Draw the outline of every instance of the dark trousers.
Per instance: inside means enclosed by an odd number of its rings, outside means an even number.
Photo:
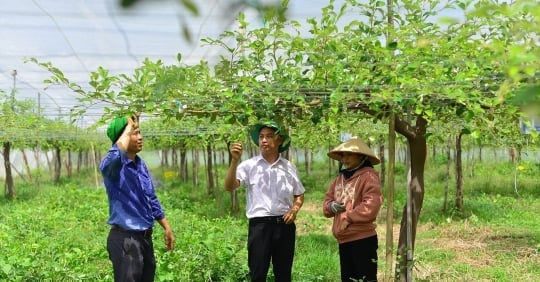
[[[362,281],[377,281],[377,259],[378,239],[376,235],[367,238],[345,243],[339,245],[339,249],[341,272],[341,282]]]
[[[152,239],[150,236],[145,236],[141,234],[135,234],[127,232],[115,230],[111,230],[107,239],[107,248],[113,267],[115,282],[149,282],[154,281],[156,265]]]
[[[286,224],[282,221],[259,219],[251,219],[249,223],[248,240],[248,264],[250,271],[251,282],[265,282],[269,268],[270,262],[272,262],[274,276],[276,282],[290,282],[292,279],[292,267],[295,248],[295,232],[296,228],[295,224]],[[273,219],[277,217],[269,217],[269,219]]]

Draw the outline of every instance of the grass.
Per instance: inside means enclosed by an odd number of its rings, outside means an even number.
[[[527,181],[538,177],[540,169],[533,165],[519,171],[517,195],[514,184],[515,165],[504,163],[477,163],[474,176],[465,177],[465,207],[461,212],[451,208],[442,212],[445,181],[445,165],[431,163],[426,170],[426,193],[417,233],[413,272],[416,281],[540,281],[540,221],[537,216],[540,206],[538,181]],[[112,273],[105,246],[107,231],[107,200],[103,188],[95,188],[93,176],[89,173],[69,179],[63,179],[60,187],[44,183],[38,185],[17,183],[17,199],[13,201],[1,200],[0,223],[0,281],[112,281]],[[230,200],[228,192],[218,189],[213,197],[207,196],[203,183],[198,187],[163,179],[161,170],[156,170],[155,177],[164,184],[158,193],[176,235],[177,243],[175,252],[165,252],[161,229],[157,228],[154,241],[158,263],[157,281],[246,281],[247,269],[247,254],[246,249],[247,225],[243,214],[244,194],[240,189],[241,216],[235,218],[229,214]],[[330,233],[331,220],[322,215],[320,204],[330,179],[324,163],[316,164],[312,175],[303,177],[307,191],[305,203],[297,220],[297,245],[293,275],[296,281],[339,281],[339,261],[336,242]],[[385,216],[388,203],[385,203],[378,221],[379,243],[379,279],[383,280],[385,271],[386,229]],[[394,248],[397,244],[401,211],[405,201],[403,176],[401,172],[396,177],[395,223],[393,228]],[[454,202],[450,191],[449,207]],[[397,171],[404,171],[404,167],[397,167]],[[451,191],[454,184],[448,183]]]

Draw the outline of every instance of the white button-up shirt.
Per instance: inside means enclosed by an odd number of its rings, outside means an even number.
[[[269,216],[279,216],[285,214],[293,205],[293,197],[304,194],[305,189],[299,178],[296,167],[286,159],[279,157],[275,163],[271,164],[266,161],[261,155],[259,155],[244,161],[237,167],[236,178],[240,181],[240,185],[246,187],[246,216],[249,218]]]

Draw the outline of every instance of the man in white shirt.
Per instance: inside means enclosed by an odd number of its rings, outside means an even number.
[[[250,271],[251,281],[260,281],[265,282],[271,260],[272,262],[275,281],[288,282],[292,280],[292,267],[294,255],[296,228],[294,221],[303,203],[305,189],[299,178],[296,167],[286,159],[281,157],[280,153],[288,150],[291,140],[278,123],[271,121],[256,124],[250,133],[252,139],[260,148],[260,155],[244,161],[240,162],[243,148],[241,143],[236,143],[231,146],[230,151],[232,158],[225,180],[225,190],[231,191],[241,186],[246,187],[246,215],[249,220],[248,243],[248,264]]]

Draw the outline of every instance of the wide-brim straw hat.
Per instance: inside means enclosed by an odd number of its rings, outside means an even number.
[[[287,151],[291,143],[291,138],[279,124],[273,121],[267,121],[263,122],[260,122],[254,125],[249,132],[253,142],[258,146],[259,144],[259,135],[262,128],[266,127],[274,129],[276,135],[280,136],[283,140],[281,144],[278,149],[279,153]]]
[[[369,159],[372,165],[380,164],[380,160],[370,148],[367,144],[362,141],[358,136],[354,136],[349,139],[330,151],[327,155],[331,158],[340,161],[341,159],[340,154],[345,152],[352,153],[362,154],[368,156]]]

